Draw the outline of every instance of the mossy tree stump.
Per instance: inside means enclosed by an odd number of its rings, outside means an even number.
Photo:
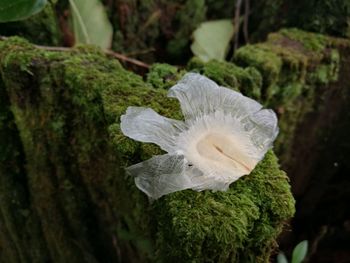
[[[123,136],[119,129],[119,118],[128,106],[150,106],[167,117],[182,118],[176,100],[167,98],[165,90],[155,89],[136,75],[123,69],[118,62],[91,48],[80,48],[67,52],[50,52],[37,49],[18,37],[0,42],[1,97],[0,128],[1,137],[0,166],[0,260],[6,262],[132,262],[148,261],[215,262],[267,262],[276,244],[275,239],[285,223],[294,213],[294,202],[285,173],[280,170],[275,155],[270,151],[252,173],[233,184],[228,192],[196,192],[189,190],[178,192],[164,197],[152,204],[134,185],[131,178],[125,177],[123,167],[160,153],[160,149],[153,145],[137,143]]]
[[[350,96],[350,41],[346,39],[341,39],[294,29],[284,29],[278,32],[270,34],[265,42],[245,46],[237,50],[234,59],[234,63],[212,61],[206,64],[194,59],[189,63],[188,68],[206,75],[222,85],[229,86],[260,101],[268,107],[275,109],[279,116],[280,133],[274,149],[281,161],[282,168],[286,170],[291,180],[293,193],[297,200],[297,211],[293,224],[294,228],[293,233],[295,240],[290,242],[295,244],[298,240],[307,238],[311,242],[318,241],[320,233],[324,234],[325,247],[329,247],[326,242],[342,243],[336,249],[323,250],[311,260],[326,262],[335,261],[336,254],[343,253],[348,256],[349,246],[340,240],[349,240],[350,233],[346,226],[349,215],[347,206],[350,196],[348,179],[350,151],[348,135],[350,130],[349,100]],[[325,234],[324,229],[333,229]]]

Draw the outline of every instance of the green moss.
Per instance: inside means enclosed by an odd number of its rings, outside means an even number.
[[[264,159],[250,175],[244,177],[231,185],[228,192],[218,192],[204,191],[199,193],[189,190],[173,193],[160,200],[155,204],[160,230],[158,234],[158,252],[164,260],[178,260],[185,262],[267,262],[269,257],[265,252],[266,244],[270,245],[283,226],[279,223],[292,215],[294,210],[294,203],[288,194],[289,188],[285,174],[278,169],[277,159],[273,153],[269,152]],[[180,246],[182,249],[173,249]]]
[[[301,43],[306,50],[317,52],[321,52],[325,49],[327,41],[327,37],[325,35],[321,34],[307,32],[296,28],[292,28],[288,29],[283,29],[279,31],[281,35],[293,40],[298,41],[296,42]]]
[[[4,77],[4,83],[10,99],[11,107],[16,126],[19,130],[20,141],[23,146],[26,163],[25,175],[28,181],[28,185],[22,185],[31,195],[29,207],[31,213],[37,213],[36,222],[40,222],[39,229],[41,236],[35,233],[35,228],[27,230],[32,239],[30,243],[44,243],[42,255],[48,257],[39,261],[51,261],[50,256],[59,261],[82,262],[84,255],[92,253],[91,257],[104,261],[109,257],[110,253],[103,247],[106,242],[102,237],[105,230],[96,222],[102,218],[99,213],[93,212],[93,207],[98,204],[96,186],[102,187],[98,179],[110,169],[113,155],[108,156],[108,150],[103,151],[106,139],[107,132],[95,127],[104,127],[104,116],[97,88],[103,88],[99,85],[88,85],[82,90],[72,81],[83,77],[79,70],[83,65],[91,65],[95,63],[96,70],[91,69],[92,74],[107,69],[112,71],[121,68],[118,62],[105,60],[98,54],[79,52],[80,56],[73,53],[57,52],[53,53],[35,49],[24,42],[17,39],[11,39],[1,44],[1,71]],[[35,254],[40,249],[27,245],[22,251],[33,251],[24,262],[38,261]],[[84,75],[84,78],[91,82],[91,76]]]
[[[243,68],[239,67],[234,64],[227,62],[223,62],[214,60],[204,63],[198,58],[194,58],[188,63],[187,68],[188,70],[200,73],[205,75],[213,80],[219,84],[226,87],[230,87],[234,89],[240,91],[247,96],[249,96],[255,99],[260,99],[262,84],[262,76],[259,71],[252,67]]]
[[[178,260],[182,262],[266,262],[275,244],[275,240],[284,224],[294,213],[294,202],[286,175],[279,169],[274,153],[269,152],[253,173],[235,182],[227,192],[215,192],[209,191],[197,192],[189,190],[171,194],[158,200],[151,205],[144,194],[136,188],[132,178],[124,176],[123,167],[139,162],[161,152],[158,146],[135,142],[122,135],[119,125],[121,116],[128,106],[138,106],[151,107],[164,116],[177,119],[183,119],[177,100],[166,97],[166,90],[153,88],[138,76],[123,69],[118,62],[103,55],[100,51],[90,47],[82,48],[68,52],[50,52],[36,49],[15,37],[0,44],[0,70],[13,115],[26,161],[25,173],[29,185],[22,185],[31,195],[29,210],[37,213],[44,238],[36,235],[36,241],[45,243],[47,254],[59,261],[82,262],[86,255],[100,262],[119,259],[114,247],[116,243],[122,256],[140,261],[163,262],[167,260]],[[219,79],[227,81],[225,76],[235,72],[239,86],[246,82],[259,86],[259,75],[256,70],[244,70],[232,65]],[[250,72],[256,72],[254,78],[249,77]],[[211,61],[213,71],[217,64]]]
[[[274,52],[270,50],[265,48],[261,48],[258,43],[258,45],[247,45],[239,49],[235,54],[235,62],[239,65],[244,67],[251,66],[257,68],[261,72],[265,82],[271,84],[276,82],[281,70],[282,66],[282,59]]]
[[[40,222],[37,213],[31,209],[29,200],[30,198],[27,189],[27,179],[24,170],[25,162],[21,143],[18,130],[15,123],[8,95],[5,89],[5,85],[0,77],[0,174],[0,219],[2,226],[0,229],[0,240],[1,246],[0,261],[12,263],[21,262],[29,262],[30,258],[38,262],[48,260],[48,253],[45,248],[45,242],[40,227]]]
[[[340,47],[340,44],[335,44],[336,41],[329,37],[319,34],[306,32],[296,29],[282,29],[279,34],[274,34],[269,37],[269,42],[279,45],[287,42],[291,48],[283,50],[294,50],[294,57],[300,66],[296,69],[300,71],[300,78],[299,82],[304,82],[312,84],[325,84],[337,80],[339,67],[339,53],[336,47]],[[295,53],[300,53],[297,57]],[[306,77],[306,71],[308,74]]]
[[[333,48],[332,39],[319,34],[310,33],[295,29],[284,29],[277,33],[270,34],[268,38],[267,42],[253,45],[248,45],[241,48],[236,52],[234,62],[244,67],[250,66],[259,70],[264,77],[263,90],[262,97],[267,105],[275,106],[287,103],[296,98],[304,92],[307,85],[326,84],[337,79],[339,64],[339,55],[337,50]]]
[[[156,63],[151,66],[149,73],[147,75],[147,82],[151,84],[154,88],[167,89],[174,85],[181,77],[182,73],[178,72],[177,68],[168,64],[167,64]]]
[[[323,58],[326,62],[328,64],[323,64],[316,68],[314,72],[309,76],[308,80],[316,84],[321,84],[325,85],[331,81],[336,81],[338,78],[339,68],[340,58],[338,50],[334,49],[331,49],[327,55],[328,56]]]

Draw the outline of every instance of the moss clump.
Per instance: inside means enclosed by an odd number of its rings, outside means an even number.
[[[253,45],[244,46],[236,52],[234,62],[244,67],[251,66],[255,67],[264,76],[264,80],[262,90],[262,102],[269,107],[273,107],[280,115],[280,124],[281,132],[276,144],[276,150],[285,164],[289,158],[289,152],[292,148],[293,136],[298,124],[305,114],[313,108],[314,95],[319,85],[325,85],[337,79],[339,67],[339,54],[333,39],[319,34],[305,32],[297,29],[284,29],[277,33],[270,34],[266,42]]]
[[[223,62],[214,60],[204,63],[198,58],[194,58],[188,63],[187,68],[188,70],[200,73],[205,75],[210,78],[216,82],[220,85],[227,87],[231,87],[232,89],[241,91],[244,94],[255,99],[260,99],[262,84],[262,76],[259,71],[252,67],[243,68],[239,67],[234,64],[227,62]]]
[[[325,49],[327,42],[327,38],[326,36],[322,34],[312,33],[300,30],[296,28],[292,28],[288,29],[283,29],[279,31],[280,35],[284,36],[292,40],[294,40],[301,44],[307,51],[321,52]]]
[[[285,183],[286,175],[278,168],[277,159],[273,153],[269,152],[263,160],[250,175],[244,177],[231,185],[230,189],[226,192],[213,192],[209,191],[197,192],[189,190],[179,192],[166,196],[155,204],[159,226],[158,239],[158,252],[162,259],[185,262],[269,262],[269,255],[266,250],[272,249],[275,237],[282,229],[284,219],[292,216],[294,209],[294,204],[289,193],[289,186]]]
[[[107,58],[100,51],[90,47],[76,49],[69,52],[49,52],[35,49],[25,41],[14,38],[0,43],[0,68],[3,82],[2,91],[7,94],[14,124],[18,130],[18,143],[23,149],[23,157],[26,163],[23,173],[27,183],[19,183],[31,196],[28,207],[24,215],[36,215],[38,219],[37,231],[26,229],[36,244],[45,244],[42,255],[48,255],[47,261],[52,260],[75,262],[105,262],[122,258],[126,260],[151,261],[180,260],[184,262],[266,262],[275,244],[275,240],[283,225],[294,213],[294,200],[291,194],[287,178],[278,166],[276,157],[271,151],[250,176],[244,177],[232,185],[229,191],[216,193],[209,191],[197,192],[189,190],[172,194],[160,199],[151,205],[144,194],[136,188],[131,178],[124,176],[123,167],[141,161],[161,152],[157,146],[135,142],[122,135],[119,127],[120,117],[128,106],[138,106],[151,107],[163,115],[178,119],[182,118],[177,101],[166,97],[166,90],[153,88],[138,76],[123,69],[118,62]],[[0,232],[1,244],[25,244]],[[10,222],[17,222],[11,214],[2,209]],[[6,262],[16,262],[17,253],[12,255]],[[11,189],[0,188],[1,194],[8,193]],[[36,258],[31,254],[24,256],[30,261]],[[11,245],[1,248],[11,252]],[[19,237],[19,232],[12,232],[12,236]],[[115,243],[118,247],[119,255],[115,249]],[[39,251],[33,244],[34,251]],[[6,225],[6,231],[11,231]]]
[[[147,82],[151,84],[154,88],[167,89],[174,85],[181,77],[183,75],[182,72],[178,72],[179,70],[175,67],[168,64],[167,64],[156,63],[151,66],[149,73],[147,75]]]
[[[259,46],[251,45],[247,45],[242,48],[238,50],[235,55],[235,62],[239,65],[245,67],[250,66],[254,67],[259,70],[264,78],[265,83],[273,84],[276,80],[280,73],[282,66],[282,60],[276,53],[271,50],[264,48],[260,48]]]

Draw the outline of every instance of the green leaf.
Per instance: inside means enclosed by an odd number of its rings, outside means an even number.
[[[292,263],[301,263],[304,259],[306,256],[308,248],[308,242],[309,241],[305,240],[301,242],[294,248],[292,255]]]
[[[0,22],[8,22],[22,20],[27,18],[39,12],[44,8],[47,3],[47,0],[1,0],[0,7]]]
[[[277,263],[288,263],[288,261],[286,257],[283,252],[280,252],[277,257]]]
[[[231,20],[227,19],[225,20],[218,20],[205,22],[200,25],[193,33],[193,37],[194,41],[191,47],[192,52],[201,59],[205,62],[214,59],[224,61],[229,49],[229,45],[234,33],[234,27]]]
[[[73,25],[75,39],[76,43],[87,44],[93,44],[98,46],[104,49],[107,49],[111,47],[113,33],[113,29],[111,24],[108,19],[107,14],[103,5],[99,0],[69,0],[71,9]]]

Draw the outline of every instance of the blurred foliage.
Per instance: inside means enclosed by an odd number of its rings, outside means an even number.
[[[193,36],[194,40],[192,46],[191,44],[191,49],[193,53],[205,62],[214,59],[221,61],[225,60],[229,47],[231,40],[234,34],[234,27],[230,18],[225,20],[218,20],[205,22],[201,23],[197,29],[193,32]]]
[[[47,0],[25,0],[27,1],[19,0],[1,0],[0,9],[0,22],[6,22],[22,20],[27,18],[39,12],[44,8],[47,3]]]
[[[69,0],[71,11],[75,41],[76,44],[80,43],[85,44],[94,44],[104,49],[110,48],[112,43],[113,29],[112,25],[108,19],[107,14],[105,8],[102,3],[98,0]]]
[[[307,1],[303,0],[265,0],[267,1],[252,0],[251,7],[251,13],[249,19],[249,24],[251,37],[255,40],[264,39],[268,33],[284,27],[296,27],[303,30],[341,37],[350,37],[350,0],[311,0]]]
[[[298,244],[297,245],[294,249],[292,253],[292,256],[291,263],[301,263],[305,259],[308,249],[308,242],[306,239]],[[277,263],[288,263],[288,261],[286,257],[283,252],[280,252],[277,257]]]
[[[58,19],[57,19],[55,11],[56,7],[56,2],[52,1],[47,4],[42,11],[24,20],[4,23],[0,24],[0,35],[3,36],[14,36],[14,35],[23,37],[33,43],[43,45],[58,46],[62,45],[62,37],[63,33],[60,28]]]

